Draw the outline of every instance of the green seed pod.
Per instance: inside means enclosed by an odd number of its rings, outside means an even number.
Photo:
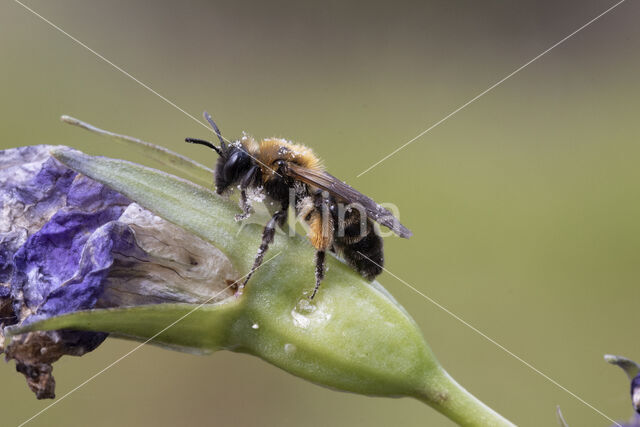
[[[313,248],[301,237],[276,234],[275,240],[265,257],[265,263],[255,273],[241,296],[234,295],[206,304],[160,304],[82,311],[52,318],[8,331],[11,335],[36,330],[72,329],[108,332],[113,335],[188,351],[211,352],[223,349],[255,355],[297,376],[330,388],[374,396],[400,397],[407,396],[419,399],[461,425],[476,426],[513,425],[471,395],[449,376],[437,361],[412,318],[377,282],[369,283],[335,257],[328,257],[326,278],[316,298],[309,302],[308,293],[312,288],[314,275]],[[125,161],[87,155],[61,146],[51,153],[63,164],[118,191],[143,207],[209,243],[222,252],[239,276],[249,273],[262,230],[255,224],[242,226],[233,219],[238,210],[233,204],[200,185],[162,172]],[[196,182],[206,181],[207,168],[183,163]],[[167,157],[169,165],[172,154],[168,152],[159,154]]]

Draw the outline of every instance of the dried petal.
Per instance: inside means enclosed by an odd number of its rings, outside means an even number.
[[[123,307],[157,303],[178,302],[197,304],[206,302],[214,303],[234,295],[234,289],[228,286],[240,277],[226,256],[218,249],[209,243],[177,226],[153,214],[134,203],[128,207],[118,221],[126,225],[135,238],[137,250],[114,251],[114,261],[103,284],[104,292],[98,302],[97,307]]]
[[[170,302],[197,303],[218,301],[233,295],[233,289],[228,286],[239,277],[227,257],[212,245],[140,207],[119,193],[69,169],[50,156],[48,146],[18,148],[0,152],[0,304],[1,326],[25,325],[62,314],[100,307],[121,307]],[[7,359],[15,359],[18,371],[25,375],[29,385],[39,398],[53,398],[55,385],[51,364],[66,354],[81,355],[96,348],[108,335],[102,332],[64,330],[44,332],[31,332],[16,337],[4,349],[4,336],[0,331],[0,350],[4,350]]]

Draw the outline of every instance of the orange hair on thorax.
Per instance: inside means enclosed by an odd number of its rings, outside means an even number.
[[[276,160],[283,160],[310,169],[323,169],[320,159],[317,158],[311,149],[301,144],[296,144],[281,138],[268,138],[263,140],[258,143],[254,138],[244,135],[240,142],[251,155],[259,161],[263,174],[263,178],[265,181],[274,174],[275,164]]]

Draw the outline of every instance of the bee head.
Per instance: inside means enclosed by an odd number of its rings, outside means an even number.
[[[185,138],[186,142],[204,145],[214,150],[219,156],[216,166],[215,173],[215,180],[216,190],[218,194],[222,194],[227,188],[240,180],[249,170],[253,165],[253,159],[239,144],[227,145],[216,124],[212,119],[210,115],[205,111],[203,115],[213,129],[220,142],[220,148],[207,141],[193,138]]]
[[[249,171],[253,166],[253,160],[249,154],[241,147],[237,146],[229,146],[226,150],[221,152],[216,166],[215,177],[216,193],[221,194],[230,186],[240,181]]]

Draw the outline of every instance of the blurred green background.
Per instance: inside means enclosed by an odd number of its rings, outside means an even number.
[[[638,307],[640,266],[640,80],[640,3],[628,1],[364,176],[355,178],[363,170],[612,5],[602,1],[537,1],[317,2],[98,2],[29,0],[29,6],[196,117],[207,108],[228,138],[245,130],[258,137],[283,136],[312,146],[331,172],[377,200],[396,203],[413,239],[387,238],[387,268],[613,418],[626,419],[631,413],[626,376],[603,361],[603,353],[616,353],[640,360],[634,309]],[[453,424],[418,401],[370,398],[331,391],[295,378],[253,357],[222,352],[204,358],[145,346],[30,423],[34,426],[190,425],[289,426],[359,425],[448,426]],[[211,138],[211,133],[12,1],[0,5],[0,148],[32,144],[65,144],[93,153],[146,162],[103,139],[60,123],[57,117],[66,113],[107,129],[149,140],[212,165],[215,155],[182,142],[185,136]],[[560,405],[571,426],[607,426],[610,422],[385,273],[378,279],[413,315],[443,366],[475,395],[518,424],[528,426],[555,425],[555,405]],[[54,365],[59,397],[134,347],[135,343],[110,339],[96,351],[82,358],[66,357]],[[10,362],[0,369],[0,405],[4,425],[17,425],[51,402],[36,400]]]

